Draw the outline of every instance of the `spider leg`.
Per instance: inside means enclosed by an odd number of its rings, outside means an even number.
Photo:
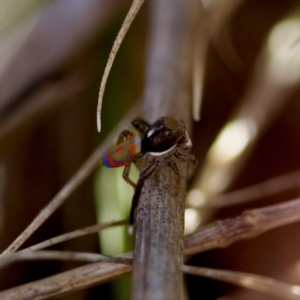
[[[117,139],[116,144],[117,145],[121,144],[123,142],[131,136],[134,134],[130,131],[126,129],[124,130],[119,134]]]
[[[123,173],[123,177],[126,182],[131,185],[134,189],[136,188],[136,184],[129,178],[129,176],[131,165],[133,162],[134,161],[130,158],[127,162],[124,167]]]
[[[169,157],[166,157],[164,158],[167,164],[167,166],[169,166],[173,171],[176,175],[179,175],[179,171],[176,163]]]
[[[189,164],[188,177],[188,178],[192,177],[196,169],[197,163],[198,165],[198,161],[197,158],[193,155],[180,153],[176,148],[176,150],[173,155],[178,159],[183,162],[191,163],[192,164],[191,168]]]
[[[141,194],[142,188],[147,178],[154,172],[158,165],[158,161],[154,160],[152,160],[149,164],[141,173],[138,181],[137,184],[133,198],[130,213],[129,223],[131,226],[134,222],[134,219],[135,211],[137,207],[139,199]]]
[[[141,118],[137,118],[132,121],[132,125],[144,136],[150,127],[150,126],[146,121]]]
[[[174,153],[174,156],[178,159],[183,162],[187,162],[192,163],[195,167],[198,163],[197,158],[193,155],[180,153],[177,149]]]

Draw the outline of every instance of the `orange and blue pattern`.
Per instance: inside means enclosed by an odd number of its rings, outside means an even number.
[[[113,168],[123,166],[126,164],[130,157],[138,154],[141,150],[141,140],[140,136],[136,135],[132,135],[125,141],[118,145],[117,145],[109,150],[107,152],[102,158],[102,164],[109,168]]]

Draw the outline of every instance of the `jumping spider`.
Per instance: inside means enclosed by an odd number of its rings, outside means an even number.
[[[188,150],[192,145],[185,125],[182,120],[174,116],[166,116],[158,119],[154,124],[150,125],[142,119],[138,118],[131,122],[140,134],[137,135],[128,130],[124,130],[118,137],[116,146],[111,149],[103,156],[102,161],[103,165],[110,168],[124,166],[123,177],[135,190],[132,203],[129,222],[133,225],[134,219],[134,215],[140,196],[142,188],[146,179],[154,172],[158,165],[160,157],[166,160],[167,165],[173,170],[176,175],[180,174],[176,162],[171,158],[174,157],[183,162],[191,162],[195,167],[197,164],[197,160],[195,156],[180,152],[183,150]],[[133,162],[141,171],[139,179],[136,185],[129,177],[129,173]],[[145,160],[145,154],[150,154],[151,160]]]

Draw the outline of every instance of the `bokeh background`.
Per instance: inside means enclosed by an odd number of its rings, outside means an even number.
[[[148,25],[151,20],[147,1],[141,10],[121,47],[110,75],[104,98],[101,135],[96,131],[96,107],[100,81],[111,46],[131,3],[126,0],[68,0],[48,1],[44,0],[16,1],[0,0],[0,241],[0,251],[4,250],[21,232],[69,179],[139,98],[143,92]],[[243,110],[242,116],[258,121],[253,139],[242,144],[247,153],[240,162],[231,161],[239,170],[229,174],[230,180],[227,190],[239,189],[296,170],[300,168],[299,83],[300,73],[300,18],[298,1],[242,0],[209,40],[204,66],[205,74],[201,120],[193,125],[193,152],[199,160],[198,176],[201,190],[211,176],[209,169],[209,149],[225,126]],[[100,222],[127,218],[132,192],[122,181],[121,170],[109,170],[99,167],[24,245],[28,246],[57,235]],[[225,249],[211,251],[191,258],[189,264],[254,273],[300,285],[300,242],[298,238],[299,224],[293,224],[264,234],[258,238],[239,242]],[[19,262],[0,272],[0,291],[76,267],[80,263],[44,262]],[[127,237],[125,228],[115,230],[109,230],[101,236],[92,235],[57,245],[52,249],[97,252],[113,255],[132,249],[132,239]],[[243,290],[231,285],[187,275],[186,284],[190,299],[272,299],[268,296]],[[246,209],[266,206],[296,198],[300,191],[296,188],[251,203],[212,210],[205,217],[195,201],[187,202],[194,212],[192,228],[212,220],[236,216]],[[130,292],[130,277],[64,296],[59,299],[128,299]],[[287,29],[270,41],[271,33],[281,24],[288,24]],[[203,1],[203,9],[209,11],[218,1]],[[193,190],[199,185],[196,179],[190,183]],[[245,137],[235,136],[238,141]]]

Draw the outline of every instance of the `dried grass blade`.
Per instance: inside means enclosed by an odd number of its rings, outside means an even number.
[[[270,278],[252,274],[241,272],[214,269],[198,267],[188,266],[183,266],[182,271],[188,274],[196,275],[214,279],[234,284],[250,289],[257,291],[263,292],[276,298],[289,299],[300,299],[300,286],[292,285],[281,282]]]
[[[216,248],[223,248],[228,246],[237,241],[245,239],[253,238],[269,230],[299,221],[300,219],[300,198],[280,204],[269,206],[262,208],[244,211],[240,216],[223,220],[216,221],[200,229],[196,232],[186,237],[184,243],[185,250],[184,254],[189,255],[205,251]]]
[[[99,133],[101,130],[101,115],[102,101],[105,89],[105,87],[108,77],[109,73],[119,48],[128,30],[144,1],[145,0],[134,0],[127,15],[117,36],[115,40],[111,51],[107,62],[103,76],[101,82],[99,93],[97,109],[97,127]]]

